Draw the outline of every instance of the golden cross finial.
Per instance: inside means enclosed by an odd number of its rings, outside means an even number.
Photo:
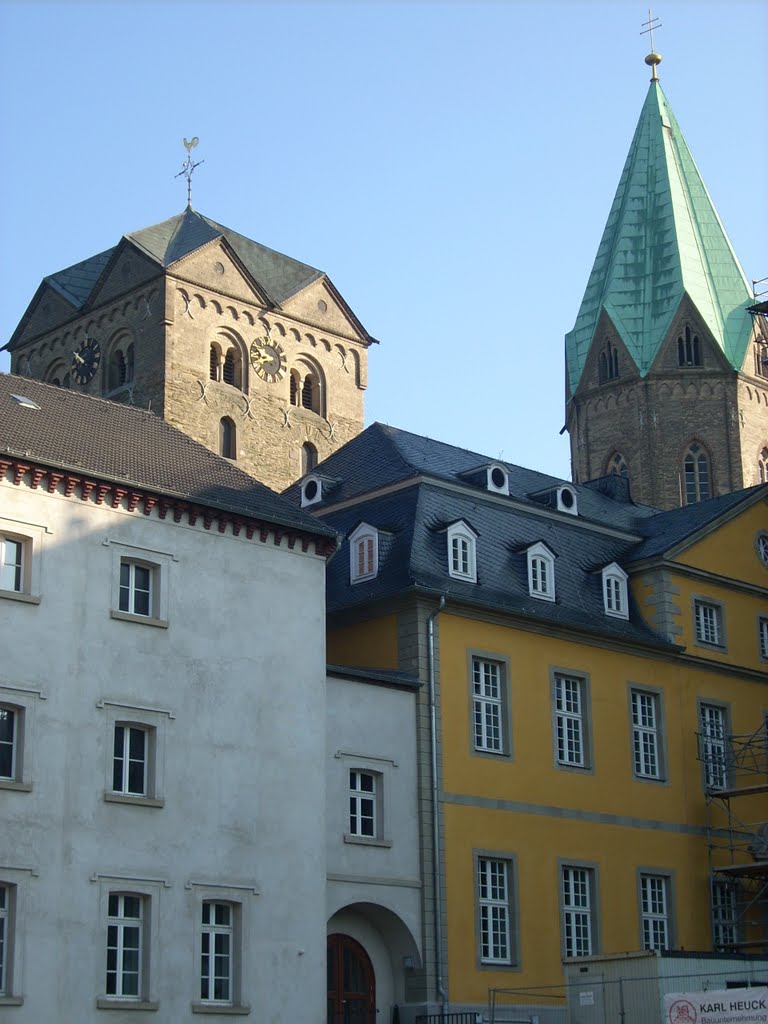
[[[654,30],[663,26],[658,17],[654,17],[649,7],[648,16],[648,21],[643,23],[643,28],[640,34],[649,34],[650,37],[651,51],[645,58],[645,63],[652,67],[652,81],[659,79],[656,70],[662,59],[661,55],[655,52],[653,35]]]

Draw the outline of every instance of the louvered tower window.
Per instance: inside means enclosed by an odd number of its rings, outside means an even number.
[[[686,325],[684,334],[678,337],[678,362],[681,367],[701,366],[701,354],[699,337],[691,332],[690,327]]]

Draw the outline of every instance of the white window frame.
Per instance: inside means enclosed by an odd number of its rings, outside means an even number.
[[[21,568],[19,586],[4,590],[0,582],[0,598],[35,604],[39,604],[41,599],[41,570],[44,534],[52,532],[46,527],[24,521],[0,518],[0,567],[4,564],[6,556],[6,542],[21,545]]]
[[[21,752],[23,732],[23,710],[16,705],[12,705],[2,702],[0,706],[0,722],[8,723],[10,720],[10,728],[6,724],[0,733],[0,781],[5,783],[18,781],[18,769],[21,762]],[[8,755],[10,750],[9,770],[7,774],[3,772],[3,763]]]
[[[629,619],[628,590],[627,583],[628,575],[617,563],[613,562],[602,570],[602,586],[605,615],[625,619]]]
[[[729,785],[728,744],[729,726],[729,714],[727,706],[706,700],[699,700],[698,705],[698,714],[704,787],[714,791],[727,789]]]
[[[115,890],[108,895],[107,928],[107,968],[105,974],[105,995],[109,999],[141,1002],[144,989],[145,922],[148,912],[146,899],[142,894]],[[135,971],[126,968],[126,957],[132,950],[137,950],[137,966]],[[126,900],[136,901],[138,905],[138,917],[125,914]],[[126,992],[128,978],[135,975],[136,991]],[[136,932],[136,945],[126,944],[126,937],[129,932]],[[110,970],[110,950],[115,950],[115,970]],[[110,975],[114,975],[114,986],[110,984]]]
[[[169,598],[171,585],[172,563],[178,561],[177,555],[113,541],[108,538],[103,544],[112,548],[113,569],[112,578],[111,609],[110,614],[113,619],[162,628],[168,628],[169,608]],[[123,563],[150,570],[150,615],[121,609],[121,573]]]
[[[511,739],[509,725],[509,664],[507,659],[478,652],[469,652],[469,671],[471,706],[472,749],[475,754],[495,756],[511,756]]]
[[[24,966],[24,942],[20,940],[19,923],[25,920],[25,892],[30,875],[35,873],[31,868],[2,867],[0,871],[0,888],[5,891],[4,907],[0,911],[0,926],[3,932],[2,951],[0,955],[0,1016],[4,1007],[23,1006],[24,999],[20,992],[21,982],[25,975]]]
[[[729,880],[713,879],[711,904],[712,908],[712,928],[713,948],[733,952],[732,947],[738,942],[737,913],[737,894],[736,883]]]
[[[477,581],[476,562],[476,545],[477,533],[462,520],[452,525],[446,530],[448,566],[449,575],[453,578],[475,583]]]
[[[661,691],[633,685],[629,686],[629,707],[631,738],[632,769],[635,779],[647,781],[665,781],[665,764],[664,721]]]
[[[115,723],[113,734],[113,772],[112,789],[113,793],[142,798],[147,797],[153,790],[151,779],[154,743],[151,728],[143,724],[119,721]],[[132,765],[141,765],[141,788],[132,788]],[[141,736],[142,748],[140,757],[136,756],[133,746],[134,739]],[[118,744],[121,748],[118,752]]]
[[[553,720],[554,758],[557,768],[583,771],[592,769],[589,685],[587,678],[582,674],[554,668],[551,672]]]
[[[373,840],[381,838],[380,831],[379,791],[381,787],[380,774],[367,769],[354,767],[348,769],[348,801],[349,805],[348,834],[351,838]]]
[[[361,523],[349,536],[350,554],[350,582],[354,584],[375,578],[378,573],[378,530],[366,523]]]
[[[338,750],[333,757],[341,761],[342,774],[334,775],[338,787],[332,795],[332,799],[343,813],[341,817],[343,822],[342,835],[344,844],[390,848],[393,844],[390,832],[392,788],[395,784],[393,769],[397,768],[397,763],[390,758]],[[361,800],[373,797],[373,835],[368,835],[359,830]],[[374,785],[373,793],[352,787],[352,774],[372,777]]]
[[[597,895],[597,882],[596,869],[592,866],[580,864],[561,863],[559,876],[563,953],[564,958],[576,958],[595,955],[599,951],[598,936]]]
[[[216,1006],[232,1006],[234,1002],[235,968],[236,957],[235,942],[235,907],[229,900],[202,900],[201,913],[200,999],[201,1003]],[[226,924],[215,921],[216,911],[220,908],[228,910],[229,919]],[[215,995],[216,986],[218,981],[225,981],[227,989],[227,995]],[[227,964],[226,973],[217,975],[216,971],[224,958]],[[226,939],[226,952],[217,948],[219,938]],[[206,974],[206,961],[209,970]],[[206,910],[209,920],[206,922]]]
[[[517,964],[516,908],[516,866],[514,858],[510,855],[483,851],[475,851],[474,858],[476,902],[476,921],[478,962],[481,967],[511,967]]]
[[[34,739],[34,720],[38,701],[47,699],[43,691],[9,685],[0,683],[0,707],[10,710],[15,716],[11,776],[0,776],[0,790],[7,789],[28,792],[33,788],[35,744]]]
[[[694,597],[693,604],[695,639],[697,645],[722,649],[726,647],[725,640],[724,615],[723,605],[718,601],[705,598]]]
[[[553,552],[543,543],[538,543],[527,549],[528,578],[529,592],[530,596],[540,600],[555,601],[555,564]]]
[[[673,947],[672,928],[672,893],[671,878],[669,874],[656,873],[651,871],[639,870],[638,875],[641,949],[652,951],[669,949]]]
[[[11,975],[11,954],[13,943],[12,930],[13,926],[12,909],[12,887],[0,880],[0,999],[8,995]]]
[[[166,738],[169,724],[176,719],[172,710],[149,707],[103,697],[97,704],[97,708],[105,712],[105,770],[104,801],[112,803],[124,803],[152,808],[162,808],[164,804],[164,773]],[[115,749],[116,731],[118,727],[142,730],[145,734],[145,749],[144,794],[133,793],[122,789],[114,789]]]

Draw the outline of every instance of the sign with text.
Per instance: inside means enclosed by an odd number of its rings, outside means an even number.
[[[741,988],[665,995],[664,1012],[664,1024],[768,1024],[768,987]]]

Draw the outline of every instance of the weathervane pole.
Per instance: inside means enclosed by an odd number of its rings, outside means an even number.
[[[199,144],[199,138],[196,136],[189,141],[184,137],[183,143],[187,151],[187,158],[181,169],[174,177],[184,176],[187,181],[187,206],[191,210],[191,199],[192,177],[194,170],[205,161],[193,162],[190,152]]]
[[[649,7],[648,16],[648,21],[643,24],[643,29],[640,34],[649,34],[650,37],[651,51],[645,58],[645,63],[652,67],[652,77],[651,81],[658,81],[657,68],[662,59],[661,55],[655,52],[653,36],[654,30],[663,26],[658,17],[653,17],[651,9]]]

